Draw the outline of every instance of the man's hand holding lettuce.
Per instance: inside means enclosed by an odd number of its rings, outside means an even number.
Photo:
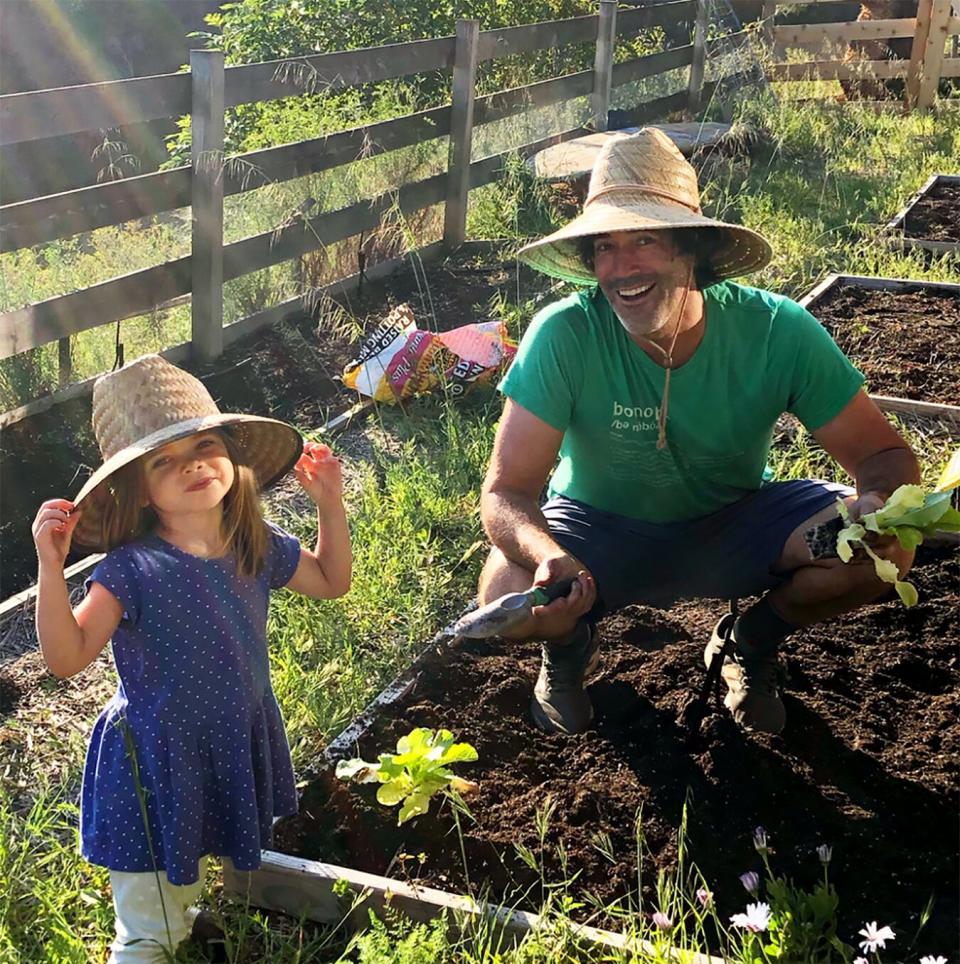
[[[911,583],[900,580],[897,568],[893,563],[878,556],[867,542],[871,535],[895,537],[903,548],[913,550],[935,532],[960,532],[960,512],[951,506],[952,490],[927,493],[918,485],[903,485],[894,491],[883,507],[874,512],[866,514],[857,522],[851,521],[846,506],[838,499],[838,510],[846,523],[837,536],[837,555],[845,562],[849,562],[857,549],[862,549],[874,562],[877,575],[886,582],[893,584],[899,596],[907,607],[915,605],[918,599],[917,591]]]

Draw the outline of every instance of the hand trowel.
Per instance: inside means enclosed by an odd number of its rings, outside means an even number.
[[[558,598],[568,595],[575,580],[566,579],[544,586],[538,586],[526,591],[507,594],[488,604],[464,615],[445,631],[450,635],[478,639],[499,635],[524,622],[529,616],[533,607],[546,604]]]

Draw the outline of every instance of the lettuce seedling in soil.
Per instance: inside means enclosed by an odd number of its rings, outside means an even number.
[[[382,805],[393,806],[402,802],[398,817],[398,825],[428,811],[431,798],[438,792],[451,791],[462,794],[474,791],[477,785],[455,775],[449,768],[450,764],[476,761],[479,757],[474,747],[466,743],[456,743],[452,732],[443,729],[436,731],[425,728],[417,728],[397,740],[396,754],[380,753],[377,763],[369,763],[360,758],[338,761],[335,773],[338,778],[363,783],[380,782],[376,798]]]
[[[894,586],[903,603],[908,607],[916,605],[919,595],[911,583],[899,580],[899,573],[895,564],[878,556],[867,543],[868,533],[884,536],[895,536],[903,549],[914,550],[928,537],[938,531],[960,531],[960,512],[951,507],[952,491],[927,493],[918,485],[901,485],[890,497],[881,509],[863,516],[859,523],[851,521],[845,504],[838,499],[838,509],[846,524],[837,535],[837,554],[843,562],[849,562],[853,556],[855,546],[863,550],[873,561],[878,577]]]

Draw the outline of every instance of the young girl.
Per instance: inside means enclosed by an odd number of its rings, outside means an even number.
[[[110,868],[117,924],[110,962],[158,960],[189,934],[190,906],[201,891],[205,855],[220,855],[241,870],[257,869],[275,817],[296,813],[297,799],[289,749],[269,676],[266,629],[269,590],[284,586],[313,598],[334,598],[348,592],[351,573],[351,548],[342,497],[340,465],[327,446],[303,442],[294,427],[271,419],[220,413],[203,384],[155,354],[98,379],[93,394],[93,427],[105,461],[73,501],[57,498],[43,503],[32,526],[39,562],[36,625],[43,654],[50,671],[63,679],[84,670],[111,639],[120,686],[94,726],[86,761],[81,802],[81,851],[91,862]],[[317,506],[318,536],[313,551],[262,518],[257,494],[295,465],[295,477]],[[72,540],[108,552],[87,581],[87,595],[73,610],[62,570]]]

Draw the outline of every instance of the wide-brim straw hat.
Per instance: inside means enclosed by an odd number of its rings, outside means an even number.
[[[202,381],[158,355],[146,355],[121,368],[98,378],[93,388],[92,423],[104,462],[90,477],[73,501],[78,507],[82,502],[83,514],[74,533],[74,542],[94,550],[108,549],[103,536],[103,512],[106,501],[113,498],[110,479],[122,467],[171,442],[202,431],[225,427],[241,454],[243,462],[253,470],[261,489],[266,489],[290,470],[302,452],[302,435],[291,425],[274,419],[242,414],[221,413]]]
[[[585,237],[620,231],[708,228],[718,229],[719,242],[710,259],[711,266],[718,279],[743,275],[764,267],[772,257],[771,245],[761,235],[741,225],[731,224],[704,216],[701,212],[696,172],[666,133],[654,128],[645,128],[634,134],[613,136],[604,144],[594,164],[582,213],[563,228],[520,249],[518,257],[536,269],[552,276],[579,283],[596,284],[597,277],[581,258],[579,240]]]

